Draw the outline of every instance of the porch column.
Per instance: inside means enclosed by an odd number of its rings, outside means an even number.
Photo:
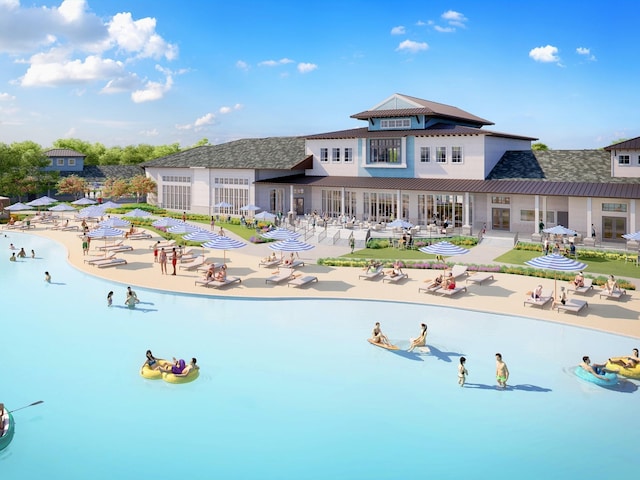
[[[624,232],[627,233],[634,233],[637,231],[636,226],[636,200],[634,199],[630,199],[629,214],[629,219],[628,232]]]
[[[593,222],[592,209],[592,198],[587,196],[586,203],[586,231],[584,237],[583,242],[585,246],[595,246],[595,239],[591,237],[591,226]]]
[[[538,227],[540,220],[540,207],[539,209],[540,201],[540,197],[537,193],[534,197],[534,233],[538,233]]]
[[[289,201],[290,205],[289,214],[291,214],[295,213],[294,206],[294,186],[292,185],[290,185],[289,190],[290,188],[289,195]]]
[[[469,192],[465,192],[464,197],[463,209],[464,223],[462,227],[462,234],[468,236],[472,235],[472,227],[470,224],[470,197]]]
[[[342,187],[341,190],[341,211],[340,213],[342,217],[345,213],[345,204],[346,192],[345,187]]]

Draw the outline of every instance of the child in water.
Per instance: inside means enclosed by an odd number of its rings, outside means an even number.
[[[458,382],[461,387],[463,387],[465,382],[466,376],[468,372],[465,367],[466,358],[461,356],[460,360],[460,364],[458,367]]]
[[[107,296],[107,304],[110,308],[112,305],[112,299],[114,292],[112,291],[110,291]]]

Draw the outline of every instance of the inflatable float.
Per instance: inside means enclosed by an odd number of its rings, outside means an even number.
[[[397,350],[400,348],[394,345],[390,345],[379,343],[374,342],[370,339],[367,339],[367,341],[371,344],[376,346],[382,348],[389,350]]]
[[[0,451],[4,450],[11,442],[13,438],[14,434],[15,426],[15,422],[13,417],[11,413],[5,408],[0,413],[4,421],[3,429],[0,432]]]
[[[157,369],[153,369],[146,363],[142,368],[140,372],[141,376],[147,379],[157,380],[162,378],[162,372]],[[166,360],[162,359],[156,359],[159,366],[164,367],[172,364]]]
[[[607,372],[602,375],[604,379],[597,377],[579,366],[575,368],[575,374],[580,378],[591,383],[601,386],[606,387],[612,387],[618,384],[618,378],[617,373]]]
[[[191,382],[198,378],[199,374],[199,368],[195,368],[190,371],[186,376],[181,376],[166,372],[162,374],[162,379],[169,383],[178,384],[182,384]]]
[[[633,367],[629,368],[613,362],[625,360],[628,358],[626,357],[616,357],[610,359],[607,363],[605,368],[625,377],[630,378],[636,379],[640,379],[640,362]]]

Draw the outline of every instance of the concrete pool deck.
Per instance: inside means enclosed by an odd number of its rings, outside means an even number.
[[[577,314],[553,311],[549,302],[544,308],[523,305],[527,292],[533,290],[539,282],[545,290],[554,290],[554,280],[495,273],[493,278],[478,285],[463,277],[458,280],[458,286],[465,286],[468,290],[451,297],[418,292],[418,288],[425,286],[424,281],[436,277],[435,270],[404,269],[409,278],[396,283],[383,282],[382,276],[372,280],[359,279],[363,272],[360,268],[323,266],[316,263],[318,258],[340,256],[348,251],[343,247],[321,246],[299,254],[305,265],[296,272],[302,276],[316,276],[318,281],[299,288],[287,286],[286,282],[275,284],[264,281],[276,272],[277,267],[267,268],[259,267],[260,259],[272,252],[265,244],[249,244],[244,248],[226,251],[228,276],[240,277],[243,282],[220,289],[202,287],[194,283],[204,276],[197,272],[177,269],[177,276],[161,274],[159,264],[154,263],[152,245],[162,238],[155,236],[149,240],[125,240],[125,244],[133,246],[133,250],[116,254],[127,261],[126,265],[107,268],[97,268],[84,263],[81,240],[76,231],[56,231],[39,226],[27,232],[59,242],[67,248],[69,262],[78,269],[99,277],[121,284],[175,292],[217,297],[242,298],[324,298],[382,300],[427,304],[520,316],[595,329],[640,339],[640,296],[635,290],[618,301],[600,297],[597,286],[585,295],[569,294],[569,299],[574,298],[588,301],[588,307]],[[204,249],[207,261],[223,262],[223,251]],[[125,286],[114,286],[114,302],[124,302]],[[469,255],[458,258],[461,263],[487,263]],[[92,240],[91,255],[99,254],[97,247],[105,244],[104,240]],[[558,281],[558,288],[567,283]],[[12,231],[4,231],[10,237]],[[172,268],[169,260],[168,271]],[[420,322],[428,319],[415,319]]]

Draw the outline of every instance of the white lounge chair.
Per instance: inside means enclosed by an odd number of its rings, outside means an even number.
[[[198,267],[197,270],[198,272],[206,274],[211,266],[213,266],[214,271],[220,269],[225,264],[221,263],[213,263],[211,264],[202,264],[204,265]]]
[[[131,240],[150,239],[152,238],[152,235],[148,233],[144,232],[137,232],[139,233],[134,233],[127,236],[127,238]]]
[[[478,284],[482,284],[485,281],[494,279],[494,275],[489,273],[484,272],[480,272],[470,276],[466,279],[466,283],[468,284],[469,282]]]
[[[278,273],[264,280],[267,283],[274,283],[278,284],[285,281],[291,280],[296,277],[294,277],[294,270],[290,268],[283,268],[285,269],[280,269]]]
[[[305,265],[305,263],[303,260],[297,259],[290,263],[282,262],[282,266],[286,268],[290,268],[294,269]]]
[[[148,248],[153,249],[157,246],[158,249],[164,248],[166,249],[174,247],[176,244],[175,240],[171,240],[169,241],[161,242],[152,244],[152,245]]]
[[[583,284],[584,285],[580,287],[576,287],[574,283],[570,282],[568,288],[567,286],[567,290],[571,292],[572,291],[575,293],[580,294],[584,294],[588,292],[589,290],[593,289],[593,279],[589,278],[585,278]]]
[[[264,260],[259,263],[259,267],[264,267],[268,268],[270,267],[274,267],[278,266],[281,262],[281,260],[280,259],[276,259],[274,260],[264,261]]]
[[[89,257],[84,259],[84,263],[86,263],[90,265],[92,265],[96,262],[105,261],[103,260],[108,260],[115,257],[115,252],[110,252],[108,255],[104,256],[93,257]]]
[[[429,286],[419,287],[417,292],[422,293],[435,293],[439,291],[443,287],[440,285],[427,285]]]
[[[384,281],[382,282],[397,283],[404,279],[409,279],[408,274],[404,273],[400,273],[402,274],[392,275],[384,275],[382,280]]]
[[[599,293],[599,297],[602,298],[618,300],[626,295],[626,290],[622,290],[620,289],[609,292],[610,291],[602,289]]]
[[[462,291],[467,292],[467,287],[465,286],[457,286],[452,289],[446,288],[442,288],[438,289],[435,293],[441,294],[443,296],[453,296]]]
[[[123,245],[124,244],[124,240],[120,240],[118,241],[110,244],[97,246],[96,249],[104,251],[113,249]]]
[[[359,275],[359,279],[372,280],[377,278],[382,275],[384,275],[383,268],[381,265],[374,270],[373,271],[364,273]]]
[[[233,284],[237,283],[241,283],[241,279],[238,277],[227,277],[224,281],[218,280],[201,280],[195,281],[196,285],[200,285],[213,288],[221,288]]]
[[[535,299],[529,295],[524,301],[524,306],[529,305],[538,307],[543,308],[549,303],[553,300],[552,292],[548,290],[543,290],[540,298]]]
[[[103,250],[103,251],[108,252],[120,253],[121,252],[132,251],[134,247],[127,245],[119,245],[117,246],[108,247],[104,249]]]
[[[121,265],[126,265],[127,261],[123,259],[114,257],[103,262],[97,262],[92,265],[99,267],[97,268],[103,268],[116,266]]]
[[[316,276],[306,275],[308,276],[298,277],[293,279],[288,282],[287,284],[288,288],[289,286],[298,287],[302,287],[314,282],[318,282],[318,278]]]
[[[584,309],[588,307],[588,302],[586,301],[573,298],[569,300],[563,305],[562,303],[558,302],[554,307],[558,312],[563,311],[574,313],[577,315]]]
[[[456,279],[457,279],[462,276],[467,276],[469,275],[467,270],[469,266],[459,265],[454,265],[451,270],[452,276]]]
[[[186,263],[179,264],[179,269],[184,270],[192,270],[196,269],[204,264],[205,259],[204,256],[199,256]]]

